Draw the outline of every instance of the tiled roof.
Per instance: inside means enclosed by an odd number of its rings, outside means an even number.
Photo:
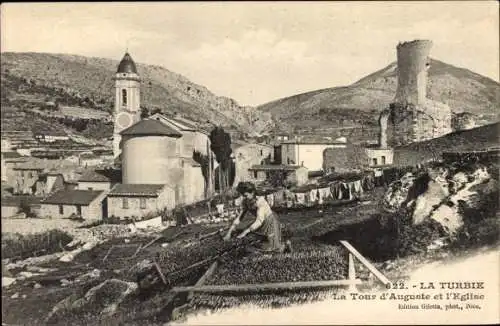
[[[110,178],[107,177],[101,173],[98,173],[98,172],[94,170],[90,170],[83,173],[81,177],[77,180],[80,182],[110,182]]]
[[[19,152],[12,151],[8,151],[10,152],[2,152],[2,155],[4,159],[11,159],[20,158],[23,156],[18,153]]]
[[[20,202],[25,201],[30,205],[35,205],[39,204],[42,198],[40,197],[31,196],[27,196],[23,195],[24,196],[10,196],[2,197],[1,200],[1,206],[12,207],[17,207],[22,203]]]
[[[80,159],[98,159],[101,157],[95,154],[81,154],[80,157]]]
[[[33,170],[42,171],[47,168],[46,167],[36,163],[37,162],[25,162],[27,163],[22,163],[17,166],[13,167],[14,170]]]
[[[114,169],[90,169],[84,171],[78,181],[83,182],[121,182],[121,171]]]
[[[88,205],[100,195],[104,192],[103,191],[89,190],[62,190],[53,194],[41,202],[43,204],[58,204],[81,205]]]
[[[160,113],[156,113],[149,118],[165,123],[163,124],[168,124],[180,132],[185,131],[195,131],[203,133],[207,135],[210,133],[206,130],[205,130],[198,125],[193,121],[180,117],[171,118],[164,115]]]
[[[302,167],[301,166],[293,165],[254,165],[248,170],[265,171],[293,171],[298,169]]]
[[[160,135],[178,138],[182,137],[182,134],[172,128],[161,122],[156,120],[150,119],[144,119],[128,128],[124,130],[119,134],[124,135],[137,136],[156,135]]]
[[[165,186],[166,185],[148,184],[116,184],[111,190],[108,196],[137,196],[152,197],[156,197]]]
[[[332,145],[346,145],[346,142],[341,142],[336,140],[318,139],[301,139],[303,140],[297,139],[291,139],[293,140],[282,141],[281,144],[308,144],[313,145],[317,144]]]

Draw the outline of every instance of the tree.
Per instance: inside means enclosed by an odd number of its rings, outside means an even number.
[[[215,127],[211,132],[209,138],[211,143],[210,148],[215,155],[216,160],[219,164],[220,169],[219,178],[219,188],[221,192],[229,188],[230,184],[229,175],[230,177],[231,164],[232,160],[231,156],[232,152],[231,143],[231,138],[229,134],[221,127]]]
[[[162,113],[161,109],[157,108],[153,108],[151,111],[151,115],[153,115],[159,113],[161,114]]]
[[[288,172],[284,171],[271,171],[273,172],[269,172],[268,179],[269,184],[274,187],[284,187],[288,186],[287,180],[288,174]]]
[[[205,182],[205,198],[207,195],[206,191],[207,191],[210,180],[209,179],[209,170],[210,166],[213,166],[213,160],[211,165],[209,164],[210,162],[209,161],[210,159],[208,155],[205,155],[200,152],[194,149],[193,154],[193,160],[200,164],[201,166],[202,174],[204,178]]]
[[[28,201],[24,198],[20,201],[19,209],[18,213],[23,213],[27,216],[25,217],[32,217],[32,214],[31,207]]]
[[[141,107],[141,111],[140,116],[141,119],[144,119],[150,116],[150,113],[148,108],[146,107]]]

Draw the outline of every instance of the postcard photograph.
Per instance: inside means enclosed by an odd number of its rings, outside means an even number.
[[[197,2],[73,2],[4,3],[0,4],[2,325],[331,325],[500,324],[499,123],[500,119],[499,4],[493,1],[293,1]]]

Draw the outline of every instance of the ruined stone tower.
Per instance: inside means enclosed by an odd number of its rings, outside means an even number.
[[[427,92],[427,85],[428,69],[430,66],[429,54],[432,46],[432,42],[427,40],[417,40],[412,42],[400,43],[397,47],[397,61],[398,81],[396,94],[394,102],[405,106],[409,104],[417,105],[421,105],[425,104]]]
[[[388,147],[387,126],[389,121],[393,126],[393,136],[391,140],[392,145],[397,146],[415,142],[427,140],[441,136],[451,132],[451,110],[446,104],[431,100],[427,98],[427,90],[428,70],[430,66],[429,53],[433,43],[428,40],[417,40],[397,44],[397,65],[398,81],[395,99],[388,109],[382,112],[379,120],[381,129],[379,140],[382,148]]]

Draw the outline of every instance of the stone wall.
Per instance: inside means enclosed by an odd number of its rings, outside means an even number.
[[[470,129],[477,127],[476,122],[475,115],[467,112],[461,112],[463,113],[458,113],[453,115],[452,118],[452,127],[453,131],[467,130]]]

